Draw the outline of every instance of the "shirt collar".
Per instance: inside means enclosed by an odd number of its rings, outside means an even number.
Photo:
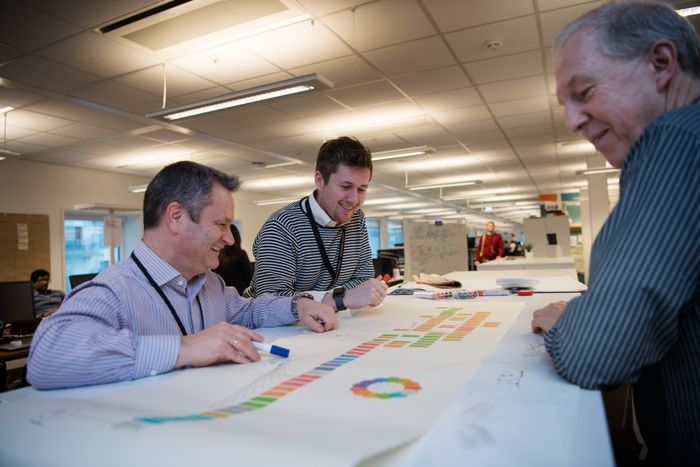
[[[166,261],[159,256],[141,240],[133,252],[138,258],[152,277],[158,286],[160,287],[172,281],[177,284],[183,286],[183,290],[186,285],[188,289],[193,288],[199,291],[205,280],[206,274],[200,274],[192,278],[189,285],[179,272]]]
[[[320,225],[327,227],[336,227],[340,225],[332,219],[325,211],[320,205],[317,201],[315,197],[316,191],[309,195],[309,202],[312,214],[316,222]]]

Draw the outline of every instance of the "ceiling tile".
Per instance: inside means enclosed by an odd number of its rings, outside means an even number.
[[[435,37],[428,38],[400,44],[366,52],[364,56],[386,75],[390,77],[399,75],[455,65],[455,60],[439,38]]]
[[[410,96],[413,97],[470,86],[472,84],[466,76],[460,67],[456,65],[417,73],[394,77],[392,80],[401,90]]]
[[[488,104],[495,117],[499,118],[509,116],[518,115],[535,112],[549,111],[549,104],[547,96],[542,96],[536,97],[494,103]]]
[[[540,16],[542,30],[543,46],[549,46],[553,45],[555,39],[560,30],[567,24],[587,12],[601,5],[603,2],[593,2],[580,5],[544,12]]]
[[[152,66],[158,63],[157,59],[134,49],[121,44],[97,32],[89,31],[68,38],[54,45],[44,48],[38,52],[39,55],[51,60],[85,71],[105,77],[109,77],[126,73],[139,69]]]
[[[288,98],[271,101],[268,105],[292,117],[299,118],[304,118],[316,115],[321,115],[335,112],[346,109],[341,104],[331,99],[323,93],[317,93],[300,96],[289,96]]]
[[[469,87],[431,94],[416,98],[415,101],[424,108],[427,112],[437,112],[456,108],[467,107],[482,104],[482,100],[473,87]]]
[[[235,44],[228,44],[186,55],[173,60],[173,64],[181,68],[213,82],[223,85],[255,77],[259,75],[268,74],[279,71],[279,68],[241,47]]]
[[[380,81],[358,86],[328,91],[328,95],[345,105],[351,108],[361,107],[362,106],[405,99],[405,97],[386,81]]]
[[[155,95],[162,95],[165,84],[167,98],[176,97],[185,94],[192,93],[214,87],[215,84],[211,82],[173,65],[165,65],[165,75],[162,65],[157,65],[119,76],[114,79],[121,83]]]
[[[324,17],[322,21],[335,31],[347,43],[354,49],[360,51],[370,50],[437,34],[435,30],[416,2],[407,2],[403,0],[385,0],[363,4],[352,10],[347,10]],[[401,10],[401,21],[396,21],[396,11]]]
[[[53,91],[63,92],[99,80],[99,76],[81,71],[43,58],[32,56],[25,56],[0,65],[0,74],[2,77]]]
[[[465,68],[475,83],[480,84],[536,75],[540,75],[544,72],[542,63],[541,52],[537,50],[479,61],[464,64]]]
[[[481,85],[477,86],[487,103],[491,103],[538,96],[546,96],[548,95],[544,79],[541,75],[527,78],[523,78]]]
[[[16,1],[3,1],[2,6],[2,14],[0,14],[0,42],[11,47],[24,51],[31,51],[52,43],[76,33],[80,32],[80,28],[64,20],[31,7],[23,5]]]
[[[352,55],[332,60],[322,62],[318,62],[304,67],[290,69],[290,72],[296,76],[312,73],[316,73],[331,81],[335,88],[339,88],[354,85],[380,80],[382,77],[380,73],[357,56]]]
[[[314,21],[306,21],[281,28],[240,41],[241,45],[260,57],[282,69],[304,66],[317,62],[337,58],[351,54],[353,52],[321,23]]]
[[[456,2],[452,0],[424,0],[424,4],[437,23],[441,31],[446,32],[499,21],[520,16],[529,15],[534,12],[531,2],[519,0],[464,0]]]
[[[540,45],[536,23],[533,15],[519,18],[446,34],[446,39],[455,52],[460,62],[468,62],[537,49]],[[496,50],[486,48],[484,43],[496,39],[502,41],[503,45]]]
[[[122,84],[115,81],[103,81],[88,85],[72,91],[76,96],[111,107],[133,113],[137,115],[144,115],[149,112],[160,108],[162,102],[159,96],[147,93],[142,91]]]

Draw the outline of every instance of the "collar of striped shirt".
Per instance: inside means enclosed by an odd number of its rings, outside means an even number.
[[[312,214],[316,222],[320,225],[327,227],[337,227],[342,225],[334,221],[325,211],[318,203],[315,197],[315,191],[309,195],[309,202],[311,209]],[[302,203],[302,209],[305,209],[304,203]]]

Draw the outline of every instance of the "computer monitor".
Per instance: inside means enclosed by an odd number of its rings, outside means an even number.
[[[83,283],[91,280],[97,276],[97,273],[91,273],[87,274],[70,275],[69,278],[70,283],[72,289]]]
[[[0,321],[6,324],[11,323],[20,323],[34,321],[35,317],[34,310],[34,306],[33,287],[31,281],[12,281],[8,282],[0,282]]]

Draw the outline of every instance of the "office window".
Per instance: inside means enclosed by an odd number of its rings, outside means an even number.
[[[388,247],[391,248],[398,246],[403,246],[404,242],[403,229],[403,225],[402,221],[390,220],[387,223],[387,231]]]
[[[110,265],[110,246],[105,244],[105,218],[108,213],[96,212],[91,213],[79,212],[66,212],[64,216],[64,242],[65,268],[65,291],[71,290],[69,278],[74,275],[98,273]],[[132,251],[141,238],[141,215],[125,214],[114,216],[119,219],[120,233],[114,249],[114,263],[118,262]]]
[[[69,277],[76,274],[95,273],[109,266],[110,254],[110,247],[104,245],[104,222],[102,218],[91,219],[85,218],[76,219],[66,217],[64,224],[64,229],[66,276],[66,290],[70,290]],[[120,247],[116,248],[114,260],[118,261]]]
[[[381,244],[380,235],[380,221],[377,219],[369,219],[365,219],[365,220],[369,238],[369,242],[372,253],[372,258],[377,258],[377,252],[380,248]]]

